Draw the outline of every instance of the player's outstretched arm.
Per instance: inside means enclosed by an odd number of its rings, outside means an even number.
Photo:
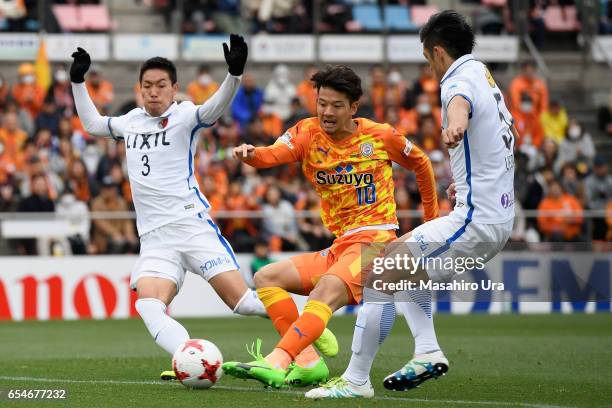
[[[285,144],[276,143],[272,145],[264,147],[255,147],[249,144],[243,144],[233,149],[232,154],[235,159],[238,159],[256,168],[268,168],[297,161],[293,153]]]
[[[391,131],[385,137],[385,147],[389,155],[390,159],[405,168],[415,172],[417,183],[424,209],[424,220],[427,221],[439,217],[439,212],[436,183],[435,177],[431,163],[428,157],[419,147],[415,145],[409,140],[395,131]]]
[[[82,48],[78,47],[76,52],[72,53],[73,62],[70,69],[70,75],[73,94],[77,113],[86,131],[95,136],[111,136],[108,124],[109,118],[100,115],[89,95],[84,82],[84,77],[91,64],[91,59],[88,53]]]
[[[223,43],[224,56],[228,65],[228,74],[220,87],[211,98],[198,108],[198,117],[201,124],[207,125],[211,125],[220,118],[223,113],[229,108],[239,88],[241,80],[248,54],[248,47],[242,36],[231,34],[229,48],[226,43]]]

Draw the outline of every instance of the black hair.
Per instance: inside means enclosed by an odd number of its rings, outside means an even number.
[[[314,83],[318,92],[322,86],[324,87],[330,88],[347,96],[350,102],[353,103],[359,100],[363,93],[360,77],[350,68],[345,65],[337,65],[333,66],[329,65],[323,70],[319,71],[310,78]]]
[[[455,11],[451,10],[445,10],[430,17],[428,21],[422,28],[420,32],[420,39],[426,49],[432,54],[434,46],[441,46],[453,59],[457,59],[464,55],[472,53],[475,43],[475,37],[472,29],[463,16]]]
[[[162,57],[154,57],[145,61],[141,67],[139,77],[139,82],[142,82],[143,75],[147,70],[156,69],[162,70],[167,72],[173,86],[177,81],[177,72],[174,63],[167,59]]]

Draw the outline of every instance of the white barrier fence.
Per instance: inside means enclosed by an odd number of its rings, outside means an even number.
[[[110,60],[123,61],[139,61],[155,56],[192,61],[224,62],[221,43],[229,39],[224,35],[208,35],[144,34],[45,34],[41,36],[34,33],[1,33],[0,38],[0,60],[11,60],[15,61],[34,60],[38,50],[40,37],[44,39],[50,61],[71,61],[70,56],[78,45],[89,51],[94,61],[102,62]],[[276,35],[258,34],[249,37],[251,60],[255,62],[296,62],[305,63],[320,60],[324,62],[382,62],[386,58],[392,63],[411,62],[425,63],[418,35],[391,35],[387,37],[380,35],[322,35],[318,37],[311,35]],[[519,51],[519,42],[516,36],[477,36],[477,45],[474,52],[479,59],[492,62],[517,62]]]
[[[60,258],[38,257],[0,257],[0,320],[99,319],[136,317],[134,306],[135,295],[129,288],[129,276],[137,256],[85,256]],[[454,301],[444,293],[439,293],[433,307],[440,313],[506,313],[510,312],[529,313],[572,312],[610,312],[611,275],[612,253],[522,252],[502,252],[475,275],[473,281],[504,282],[504,290],[479,290],[473,293],[473,298]],[[189,272],[181,292],[170,306],[172,316],[187,317],[228,316],[232,314],[205,282]],[[249,265],[253,255],[239,254],[237,258],[247,282],[252,282]],[[569,299],[585,299],[593,297],[597,291],[600,301],[563,301]],[[354,313],[355,307],[343,308],[339,313]],[[279,254],[275,259],[285,258],[291,254]],[[296,297],[301,308],[305,298]]]

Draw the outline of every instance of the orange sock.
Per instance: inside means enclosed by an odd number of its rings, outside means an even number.
[[[294,322],[278,344],[277,347],[285,351],[293,359],[321,336],[332,314],[331,308],[324,303],[318,301],[310,300],[307,303],[301,316]]]
[[[284,336],[293,322],[299,318],[298,309],[288,292],[279,287],[267,287],[257,289],[257,294],[264,305],[274,326],[281,336]],[[319,360],[319,356],[316,351],[312,346],[308,346],[305,350],[297,355],[295,359],[297,364],[302,367],[311,367]],[[272,352],[267,359],[273,366],[278,366],[285,369],[291,362],[291,358],[285,351],[279,350],[283,353],[276,352]]]
[[[267,287],[257,289],[258,296],[264,305],[274,326],[281,336],[283,337],[293,322],[298,319],[299,315],[297,307],[295,303],[287,291],[279,287]]]

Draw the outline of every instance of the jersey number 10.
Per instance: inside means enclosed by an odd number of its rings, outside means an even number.
[[[373,204],[376,200],[376,192],[374,184],[370,184],[363,187],[356,187],[358,205]]]

